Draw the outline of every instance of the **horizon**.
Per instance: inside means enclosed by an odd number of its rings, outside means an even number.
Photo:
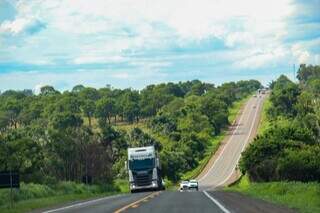
[[[112,2],[100,0],[71,2],[66,0],[49,1],[25,0],[18,1],[0,0],[0,91],[28,89],[34,90],[42,86],[49,85],[60,91],[71,90],[73,86],[81,84],[87,87],[101,88],[109,84],[116,88],[132,88],[140,90],[148,85],[197,79],[201,81],[219,85],[225,82],[254,79],[265,85],[283,74],[295,81],[294,74],[302,63],[316,65],[320,64],[320,0],[313,0],[306,2],[299,0],[275,0],[264,2],[249,0],[238,2],[214,0],[214,1],[203,0],[195,2],[187,1],[164,1],[151,3],[147,0],[135,2],[134,6],[130,6],[131,0]]]

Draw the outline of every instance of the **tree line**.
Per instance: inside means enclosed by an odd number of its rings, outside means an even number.
[[[299,82],[295,83],[289,80],[286,76],[282,75],[274,82],[271,83],[272,92],[270,96],[271,107],[267,110],[267,116],[272,126],[261,135],[260,134],[243,154],[240,166],[243,173],[247,172],[252,180],[259,181],[277,181],[281,180],[292,181],[320,181],[320,66],[305,65],[301,64],[297,76]]]
[[[219,86],[195,80],[185,82],[150,85],[139,91],[132,89],[118,89],[107,87],[98,89],[77,85],[70,91],[60,92],[51,86],[44,86],[38,95],[33,94],[31,90],[15,91],[11,89],[0,94],[0,170],[19,170],[23,182],[54,183],[62,180],[82,182],[84,177],[90,176],[94,182],[109,182],[116,178],[123,176],[123,167],[127,148],[131,146],[155,145],[161,154],[165,176],[172,180],[177,180],[182,172],[195,167],[201,158],[209,139],[218,134],[228,123],[228,109],[232,104],[261,87],[260,83],[254,80],[226,83]],[[153,133],[168,136],[168,143],[164,143],[138,128],[128,132],[116,128],[119,123],[137,123],[142,121],[147,123]]]

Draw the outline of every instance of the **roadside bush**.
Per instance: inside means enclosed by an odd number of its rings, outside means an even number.
[[[305,182],[312,181],[320,181],[320,146],[312,147],[308,146],[301,150],[286,150],[283,157],[278,160],[277,172],[280,179],[285,180],[293,180]]]
[[[257,137],[243,153],[240,163],[240,168],[243,173],[247,172],[251,180],[258,181],[292,180],[298,180],[300,181],[307,180],[309,173],[304,173],[308,171],[307,167],[311,165],[307,163],[308,159],[306,159],[307,153],[303,154],[293,154],[305,149],[315,142],[309,133],[311,132],[306,129],[301,128],[294,124],[287,121],[283,121],[279,124],[277,124],[272,127],[261,136]],[[301,170],[300,173],[295,169],[298,165]],[[289,152],[293,155],[288,156]],[[290,162],[292,159],[295,163]],[[299,173],[299,177],[295,174]],[[316,162],[316,159],[312,160]]]

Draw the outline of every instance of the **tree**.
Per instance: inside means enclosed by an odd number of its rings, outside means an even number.
[[[52,86],[46,85],[48,86],[44,86],[40,88],[40,95],[54,95],[59,93],[59,92],[55,90],[53,86]]]
[[[135,91],[127,90],[123,95],[122,101],[121,105],[123,106],[123,113],[129,123],[131,123],[135,121],[135,119],[138,123],[140,114],[139,99],[139,93]]]
[[[297,73],[297,77],[302,84],[304,84],[309,80],[313,78],[320,78],[320,66],[318,65],[315,66],[311,65],[306,66],[306,64],[301,64]]]
[[[280,76],[276,82],[274,86],[274,88],[270,96],[270,102],[271,100],[273,106],[271,110],[271,111],[268,112],[270,116],[274,118],[277,116],[281,115],[289,117],[295,116],[296,115],[296,111],[294,107],[294,106],[297,102],[298,97],[300,93],[299,87],[288,79],[286,76]]]
[[[9,118],[9,125],[15,127],[13,128],[17,129],[19,115],[22,109],[22,106],[18,99],[9,98],[8,100],[7,98],[7,102],[5,102],[3,106],[3,110],[4,110],[6,115],[5,117]]]
[[[21,172],[24,181],[29,181],[33,179],[36,181],[38,179],[34,176],[32,177],[37,170],[38,172],[42,165],[43,159],[43,154],[41,148],[37,142],[27,135],[24,129],[16,129],[12,130],[9,130],[5,136],[0,138],[0,169],[3,171],[16,170]]]
[[[92,127],[92,117],[94,116],[96,108],[94,101],[90,100],[85,100],[82,106],[82,110],[85,116],[88,118],[89,126]]]
[[[74,86],[72,90],[73,93],[78,93],[84,90],[86,88],[82,85],[81,84]]]
[[[82,118],[78,115],[74,114],[71,112],[66,111],[64,112],[58,112],[53,114],[50,118],[51,124],[53,128],[62,130],[63,129],[70,127],[75,127],[73,128],[80,127],[83,123],[83,122]]]
[[[115,103],[113,99],[109,98],[102,98],[96,102],[96,115],[101,121],[102,122],[106,123],[107,119],[108,121],[108,123],[111,124],[111,116],[114,114],[115,110]]]

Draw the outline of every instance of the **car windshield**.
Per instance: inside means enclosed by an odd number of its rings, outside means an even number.
[[[180,183],[184,184],[188,184],[188,181],[183,181]]]
[[[190,183],[197,183],[197,181],[195,180],[190,180]]]
[[[154,168],[154,159],[152,158],[147,158],[149,159],[135,160],[130,160],[129,162],[129,166],[130,170],[139,170],[143,169]]]

